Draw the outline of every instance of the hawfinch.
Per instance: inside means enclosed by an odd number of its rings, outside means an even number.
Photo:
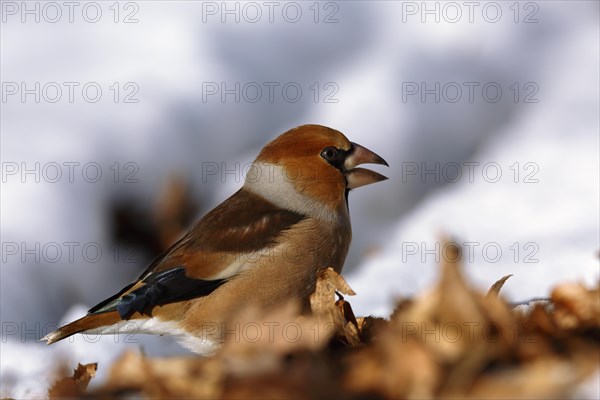
[[[317,125],[304,125],[288,131],[265,146],[249,169],[242,188],[199,220],[186,235],[152,262],[139,278],[116,294],[90,309],[87,315],[52,332],[42,339],[51,344],[77,333],[104,334],[131,333],[133,325],[138,333],[178,335],[183,345],[198,353],[210,354],[222,343],[222,332],[213,329],[209,335],[201,330],[207,326],[224,326],[242,305],[254,304],[264,309],[282,302],[293,295],[306,300],[314,290],[319,270],[331,267],[340,273],[349,248],[351,231],[347,198],[351,189],[387,179],[378,173],[356,166],[367,163],[388,165],[384,159],[364,147],[349,141],[340,131]]]

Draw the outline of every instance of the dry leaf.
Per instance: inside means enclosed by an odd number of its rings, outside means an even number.
[[[223,390],[223,375],[219,363],[209,359],[198,357],[165,358],[149,359],[138,353],[129,351],[116,361],[112,367],[106,384],[94,393],[96,397],[103,398],[111,397],[126,393],[142,393],[151,398],[217,398]]]
[[[317,279],[315,292],[310,297],[311,308],[313,313],[318,314],[326,313],[331,308],[335,301],[335,296],[336,292],[348,295],[355,295],[355,293],[341,276],[330,267],[319,272]]]
[[[97,367],[97,363],[84,364],[86,365],[79,364],[71,377],[66,377],[59,380],[49,389],[48,395],[50,399],[70,398],[81,397],[88,385],[91,379],[95,377]]]
[[[598,290],[588,290],[581,284],[568,283],[557,286],[552,292],[551,299],[555,306],[555,320],[563,329],[573,329],[581,327],[591,326],[596,327],[600,326],[600,295]]]
[[[498,297],[500,291],[504,284],[509,278],[513,276],[514,275],[510,274],[503,277],[492,285],[487,294],[488,297]]]
[[[354,346],[360,344],[360,335],[356,318],[349,303],[341,297],[336,303],[335,298],[337,292],[349,295],[355,295],[355,293],[341,276],[331,268],[327,268],[319,273],[315,291],[310,297],[311,308],[314,315],[316,315],[322,325],[327,326],[331,324],[333,328],[332,334],[339,340],[346,345]]]
[[[590,289],[578,284],[561,284],[552,291],[553,306],[535,305],[528,314],[515,310],[497,295],[510,275],[496,282],[486,295],[469,286],[464,278],[459,261],[460,249],[445,245],[447,257],[440,267],[440,278],[435,286],[412,298],[400,301],[390,319],[355,316],[350,303],[341,294],[355,294],[341,276],[331,269],[321,271],[309,301],[314,314],[302,316],[300,303],[294,299],[268,311],[251,306],[243,310],[233,319],[242,327],[248,326],[270,328],[261,335],[229,341],[212,357],[147,358],[135,353],[127,353],[113,365],[107,383],[90,395],[98,398],[115,397],[186,398],[424,398],[508,398],[573,397],[582,392],[579,386],[600,374],[600,289]],[[80,397],[85,384],[80,388],[74,383],[78,378],[70,378],[64,391]]]

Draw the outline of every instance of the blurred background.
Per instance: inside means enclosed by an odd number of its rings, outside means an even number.
[[[137,336],[70,339],[48,348],[36,341],[62,322],[73,320],[138,276],[150,260],[207,211],[238,190],[247,167],[264,144],[289,128],[308,123],[328,125],[386,158],[391,168],[380,170],[391,179],[350,193],[353,244],[343,273],[358,295],[351,301],[357,315],[389,315],[398,297],[410,296],[429,287],[436,278],[436,254],[443,253],[443,236],[461,244],[467,279],[484,289],[504,275],[514,274],[502,291],[512,303],[547,296],[553,285],[564,280],[596,284],[599,278],[600,221],[599,100],[599,3],[595,1],[481,2],[231,2],[161,1],[53,3],[1,1],[1,225],[2,265],[0,271],[2,338],[0,359],[2,396],[28,397],[45,394],[39,375],[52,379],[50,367],[58,358],[70,363],[100,361],[100,371],[127,347],[143,348],[149,354],[185,353],[172,339]]]

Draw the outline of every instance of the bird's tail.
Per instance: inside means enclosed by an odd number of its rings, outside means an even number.
[[[61,327],[45,336],[41,341],[45,341],[49,345],[78,333],[113,325],[121,321],[121,319],[117,311],[111,311],[95,314],[89,314],[75,321]]]

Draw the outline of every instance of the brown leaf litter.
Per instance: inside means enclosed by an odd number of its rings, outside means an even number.
[[[294,299],[272,310],[244,309],[236,319],[242,326],[269,327],[248,340],[227,341],[213,357],[193,357],[150,358],[135,352],[127,352],[110,367],[109,379],[97,389],[86,391],[86,385],[96,372],[95,363],[78,367],[73,376],[59,381],[50,389],[50,397],[125,398],[129,397],[162,398],[345,398],[349,399],[430,397],[493,398],[567,397],[573,395],[581,384],[597,376],[600,365],[600,294],[598,288],[589,289],[578,283],[559,284],[551,293],[551,306],[535,305],[530,312],[517,312],[498,294],[510,275],[498,280],[485,295],[466,284],[458,262],[445,261],[441,266],[441,278],[434,288],[413,298],[400,300],[389,320],[371,317],[355,317],[350,304],[343,296],[355,294],[342,277],[330,269],[320,272],[314,294],[310,298],[312,314],[302,316],[300,303]]]

